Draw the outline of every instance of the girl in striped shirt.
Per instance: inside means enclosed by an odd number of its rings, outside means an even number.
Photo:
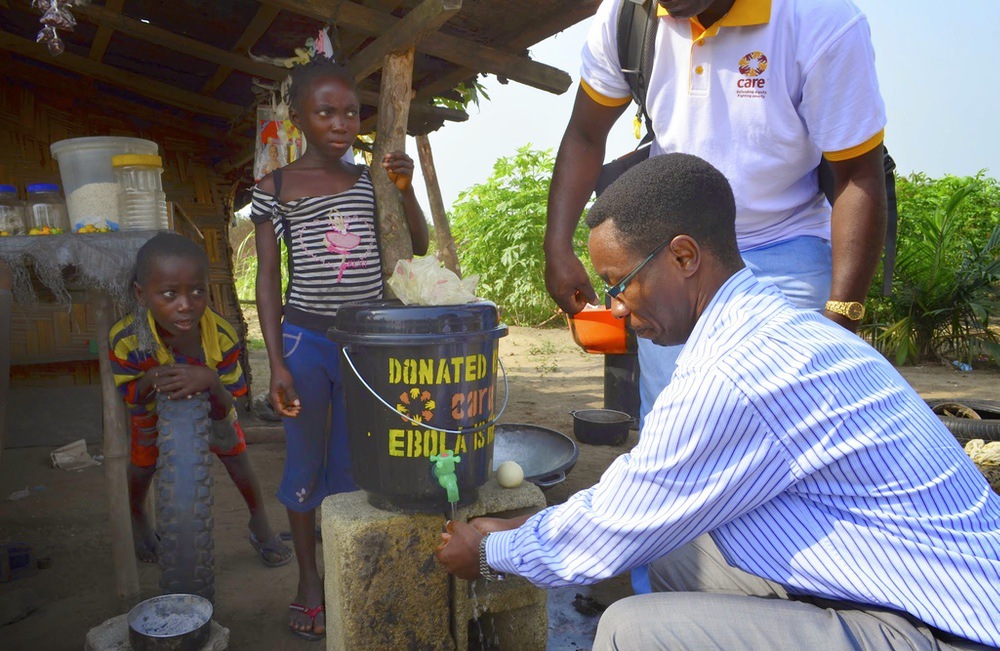
[[[290,629],[296,636],[317,640],[325,634],[323,584],[317,569],[315,510],[328,494],[357,490],[350,476],[346,424],[337,345],[325,338],[342,303],[382,298],[382,279],[371,169],[345,160],[360,130],[360,101],[352,76],[333,61],[322,59],[294,69],[289,94],[290,118],[308,143],[302,157],[264,177],[253,190],[252,209],[258,258],[257,287],[258,314],[270,364],[270,401],[284,419],[287,452],[284,474],[277,496],[287,509],[299,571],[298,593],[291,604]],[[414,161],[400,151],[385,155],[381,165],[400,190],[415,255],[426,254],[428,240],[427,225],[410,184]],[[277,237],[284,241],[288,254],[289,283],[282,306]]]

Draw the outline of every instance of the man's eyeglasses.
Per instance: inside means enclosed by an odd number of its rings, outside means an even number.
[[[630,272],[618,283],[612,286],[606,286],[605,291],[606,295],[611,298],[616,298],[624,291],[628,283],[654,258],[670,243],[670,239],[658,246],[655,250]]]

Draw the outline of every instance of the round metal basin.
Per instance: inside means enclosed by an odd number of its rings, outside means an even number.
[[[550,487],[563,481],[578,460],[579,448],[574,441],[560,432],[547,428],[529,424],[508,423],[496,425],[495,430],[493,465],[494,472],[505,461],[513,461],[519,464],[524,471],[525,479],[543,488]]]

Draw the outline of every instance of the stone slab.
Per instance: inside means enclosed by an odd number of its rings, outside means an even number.
[[[129,641],[129,630],[126,613],[107,620],[98,626],[89,630],[86,637],[84,651],[132,651]],[[230,632],[228,628],[223,627],[213,620],[209,640],[200,651],[224,651],[228,649]]]
[[[547,633],[546,592],[517,577],[499,583],[469,582],[447,576],[432,557],[445,521],[440,515],[407,513],[381,510],[371,505],[364,491],[328,496],[322,506],[322,526],[327,608],[327,649],[331,651],[352,651],[358,649],[462,649],[478,647],[479,628],[475,623],[481,619],[491,639],[501,642],[498,648],[522,651],[545,650]],[[527,482],[514,489],[503,489],[491,478],[478,492],[478,500],[459,509],[456,518],[466,520],[480,516],[509,517],[544,509],[546,499],[539,488]]]
[[[514,649],[521,651],[545,651],[548,633],[547,592],[518,577],[510,577],[503,581],[491,582],[480,580],[473,582],[455,579],[452,603],[454,634],[459,649],[479,648]],[[545,496],[538,487],[526,481],[516,488],[506,489],[501,487],[491,478],[479,491],[478,500],[460,510],[456,518],[466,520],[481,516],[508,517],[538,512],[546,507]]]
[[[364,491],[328,496],[322,504],[322,526],[327,618],[327,650],[354,651],[361,649],[397,649],[450,650],[455,648],[449,623],[449,577],[436,563],[433,554],[445,522],[441,515],[413,514],[380,510],[370,505]]]

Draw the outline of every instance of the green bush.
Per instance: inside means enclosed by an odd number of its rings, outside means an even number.
[[[898,364],[917,363],[934,359],[959,360],[970,364],[988,359],[1000,360],[1000,350],[994,316],[1000,304],[1000,190],[996,180],[982,176],[961,178],[949,176],[934,181],[919,173],[897,180],[899,215],[898,258],[890,297],[878,296],[879,281],[874,283],[869,298],[870,309],[862,330],[876,347]]]
[[[546,219],[546,208],[554,160],[552,150],[534,150],[529,143],[518,150],[515,156],[498,159],[488,180],[461,193],[449,216],[463,275],[479,274],[478,295],[499,304],[506,323],[529,326],[538,325],[551,319],[559,310],[545,289],[543,241]],[[581,220],[574,237],[574,247],[586,266],[592,269],[586,247],[588,230]]]
[[[256,300],[256,280],[258,265],[254,228],[249,220],[236,219],[231,228],[232,241],[236,241],[233,256],[233,269],[235,289],[239,301],[254,304]],[[283,297],[287,286],[287,253],[283,241],[279,241],[281,284],[281,292]]]

